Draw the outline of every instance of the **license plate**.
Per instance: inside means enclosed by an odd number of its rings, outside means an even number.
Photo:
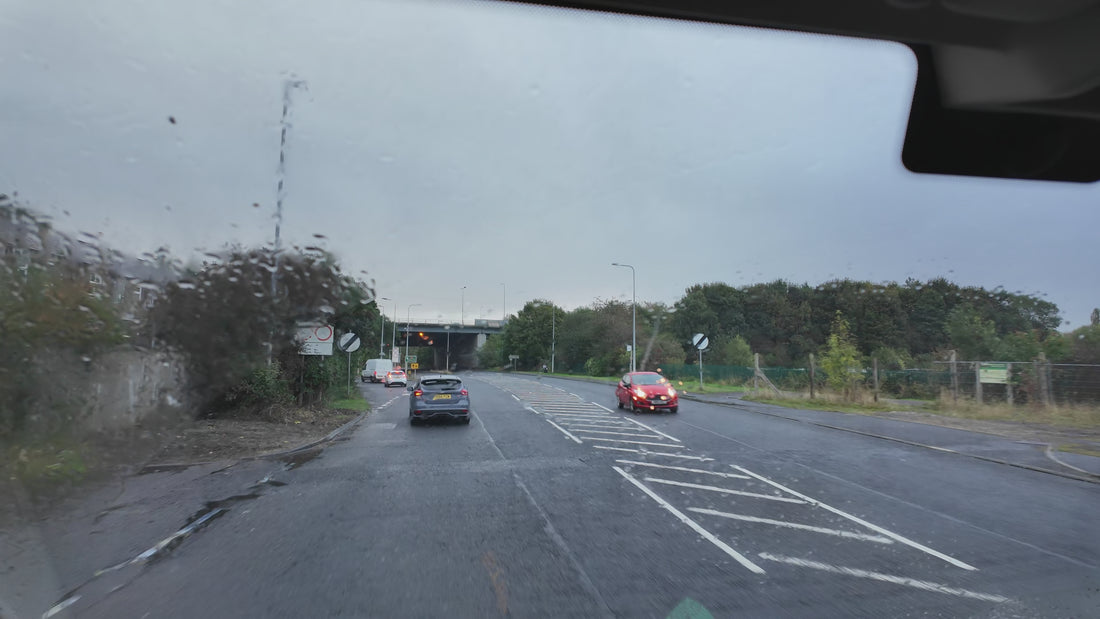
[[[437,394],[439,395],[434,395],[432,399],[435,400],[450,400],[452,395],[448,394]]]

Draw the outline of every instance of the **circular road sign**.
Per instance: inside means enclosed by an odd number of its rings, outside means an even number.
[[[355,333],[346,333],[340,337],[337,344],[339,349],[343,352],[349,353],[354,352],[359,349],[361,342],[360,338]]]
[[[701,333],[696,333],[692,338],[692,342],[695,347],[700,351],[705,350],[709,345],[709,338]]]

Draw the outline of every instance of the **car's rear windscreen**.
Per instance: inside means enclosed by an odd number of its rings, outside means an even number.
[[[461,381],[457,379],[426,379],[419,384],[421,388],[426,391],[456,391],[461,389],[462,385]]]

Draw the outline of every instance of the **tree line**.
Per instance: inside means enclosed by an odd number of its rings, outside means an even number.
[[[942,278],[885,283],[840,279],[814,286],[781,280],[738,287],[723,283],[692,284],[672,307],[658,303],[640,303],[637,307],[638,367],[652,369],[664,364],[696,363],[696,354],[689,341],[694,333],[704,333],[711,340],[703,363],[718,365],[751,365],[754,353],[760,353],[762,364],[779,367],[802,367],[811,355],[824,353],[841,317],[846,337],[862,360],[876,358],[884,369],[927,367],[954,351],[959,359],[1029,361],[1043,354],[1050,360],[1081,363],[1100,362],[1100,328],[1095,323],[1064,335],[1057,330],[1063,321],[1056,305],[1037,296],[1003,290],[959,285]],[[479,357],[483,367],[503,366],[509,355],[518,355],[520,369],[536,369],[551,364],[551,347],[555,369],[594,375],[613,375],[630,366],[626,345],[631,342],[631,304],[599,300],[590,305],[567,311],[546,300],[532,300],[507,322],[502,336],[490,339]]]

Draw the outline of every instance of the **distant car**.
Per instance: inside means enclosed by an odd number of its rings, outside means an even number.
[[[388,359],[371,359],[366,362],[364,370],[360,373],[362,382],[381,382],[384,378],[387,372],[394,370],[394,363]]]
[[[388,387],[399,384],[402,386],[407,386],[407,378],[405,372],[400,369],[394,369],[394,370],[387,372],[383,380],[385,386]]]
[[[471,415],[469,394],[458,375],[423,375],[415,385],[407,388],[411,391],[409,399],[409,423],[415,425],[431,419],[445,419],[458,420],[465,424],[470,424]]]
[[[647,410],[651,411],[666,410],[672,413],[678,413],[678,394],[665,377],[655,372],[633,372],[623,376],[616,388],[616,396],[618,408],[629,407],[632,411]]]

